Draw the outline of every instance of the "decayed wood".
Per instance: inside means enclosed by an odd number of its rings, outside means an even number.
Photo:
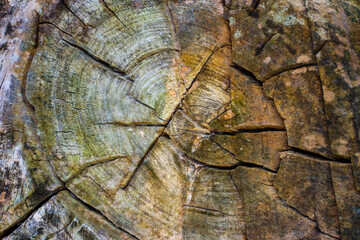
[[[122,0],[32,0],[28,1],[6,0],[0,3],[0,236],[6,239],[331,239],[356,239],[360,230],[360,154],[359,125],[360,41],[359,37],[360,5],[354,0],[345,1],[275,0],[262,1],[238,0]]]

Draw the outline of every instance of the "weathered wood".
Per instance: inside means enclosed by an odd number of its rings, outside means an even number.
[[[360,107],[360,29],[360,4],[356,1],[262,0],[53,0],[5,0],[0,2],[0,235],[6,239],[324,239],[358,239],[360,230]]]

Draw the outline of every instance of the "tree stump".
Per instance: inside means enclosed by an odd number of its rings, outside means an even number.
[[[0,237],[7,239],[252,239],[360,239],[360,3],[356,0],[336,1],[330,0],[132,0],[2,0],[0,5]]]

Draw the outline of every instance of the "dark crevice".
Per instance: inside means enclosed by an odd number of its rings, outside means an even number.
[[[316,225],[315,230],[321,234],[322,234],[335,239],[341,239],[341,238],[333,236],[333,235],[326,233],[320,230],[318,223],[317,226]]]
[[[261,0],[252,0],[251,4],[247,11],[249,16],[253,17],[254,18],[258,18],[259,16],[258,5],[259,7],[260,1]]]
[[[62,40],[68,44],[76,49],[80,50],[83,53],[97,63],[102,66],[106,69],[114,73],[122,79],[132,82],[135,82],[131,79],[130,79],[128,75],[124,72],[113,66],[107,62],[94,55],[85,49],[63,38],[60,39]]]
[[[184,205],[185,208],[193,209],[195,210],[199,210],[203,212],[208,212],[218,214],[224,214],[220,211],[215,209],[212,209],[201,207],[196,206]]]
[[[89,204],[85,202],[71,191],[68,189],[67,189],[72,197],[79,202],[87,209],[91,211],[96,213],[101,216],[110,224],[115,228],[125,233],[138,240],[139,240],[139,238],[122,228],[118,226],[109,219],[100,211]]]
[[[340,239],[337,237],[333,236],[330,234],[326,233],[322,231],[321,230],[319,225],[318,218],[316,214],[316,211],[314,211],[315,218],[316,222],[315,230],[321,234],[323,234],[330,237],[337,239]]]
[[[225,151],[229,153],[239,162],[236,166],[235,168],[227,169],[229,170],[234,169],[237,167],[242,166],[242,167],[257,168],[263,170],[270,171],[268,172],[276,173],[276,171],[272,170],[261,165],[255,164],[256,163],[245,162],[238,159],[237,160],[236,154],[235,154],[222,146],[221,144],[217,142],[210,138],[210,140],[216,144]],[[224,170],[226,170],[225,168]]]
[[[182,97],[179,101],[178,105],[174,108],[174,110],[169,118],[164,125],[164,128],[154,140],[150,146],[149,146],[144,155],[140,160],[137,165],[135,169],[132,173],[128,180],[124,185],[123,189],[125,190],[129,185],[132,181],[145,160],[153,149],[158,141],[162,136],[165,132],[165,128],[166,129],[173,118],[175,114],[179,109],[182,103],[182,102],[193,85],[195,81],[199,74],[207,63],[216,50],[220,49],[225,46],[221,46],[217,48],[216,49],[216,45],[213,50],[209,53],[209,55],[204,62],[200,68],[198,73],[196,75],[192,81],[190,85],[186,90]]]
[[[87,30],[88,26],[88,25],[73,12],[70,7],[66,4],[65,0],[60,0],[63,5],[69,12],[75,16],[75,18],[77,18],[81,23],[81,25],[82,23]]]
[[[168,133],[164,131],[162,134],[162,138],[163,137],[167,139],[170,140],[171,138]]]
[[[283,199],[280,197],[279,196],[280,201],[287,207],[303,217],[310,221],[316,223],[314,224],[318,225],[317,221],[311,218],[304,214],[294,207],[287,203],[287,201]]]
[[[253,0],[251,4],[252,12],[256,11],[260,3],[260,0]]]
[[[51,22],[41,22],[38,24],[43,25],[47,25],[45,24],[50,25],[54,27],[61,32],[71,37],[73,37],[71,34],[65,31],[57,26]]]
[[[107,122],[95,123],[95,125],[114,125],[126,127],[165,127],[165,125],[164,124],[160,124],[144,123],[126,123],[115,121],[111,122]]]
[[[169,4],[169,0],[166,0],[165,7],[167,9],[169,17],[169,19],[171,23],[173,30],[175,34],[178,32],[176,25],[174,16]]]
[[[0,83],[0,91],[2,89],[3,83],[4,85],[6,75],[4,73],[4,76]],[[1,67],[0,70],[1,72]]]
[[[221,3],[224,8],[224,9],[229,10],[231,9],[226,5],[226,0],[221,0]]]
[[[0,45],[0,51],[6,51],[8,48],[8,43],[6,42]]]
[[[207,57],[204,62],[201,66],[200,68],[192,80],[189,86],[186,90],[184,94],[183,93],[183,98],[181,100],[179,104],[179,106],[189,91],[192,87],[199,75],[203,70],[206,65],[216,50],[222,49],[220,48],[222,47],[216,48],[216,45],[215,45]]]
[[[318,227],[318,223],[316,219],[313,219],[308,216],[304,214],[296,208],[292,206],[284,199],[279,196],[278,189],[274,187],[275,190],[279,199],[285,206],[286,207],[287,207],[292,210],[299,215],[316,224],[316,227]]]
[[[34,208],[28,212],[14,223],[7,228],[7,229],[3,231],[2,235],[0,235],[0,238],[4,238],[10,235],[30,217],[34,213],[47,203],[50,199],[56,195],[61,191],[65,189],[64,185],[57,190],[51,193],[41,201],[35,205],[34,204]]]
[[[254,133],[271,132],[282,132],[286,131],[286,129],[282,127],[272,127],[274,128],[267,127],[263,127],[265,128],[257,127],[259,128],[249,129],[239,129],[235,131],[230,132],[214,131],[211,132],[212,135],[222,135],[235,136],[239,134],[240,133]]]
[[[137,64],[148,58],[152,57],[158,54],[165,52],[179,52],[180,50],[176,48],[165,48],[161,49],[152,53],[146,55],[141,57],[137,60]]]
[[[158,114],[158,113],[155,108],[154,108],[139,100],[135,97],[134,96],[129,94],[128,96],[129,96],[136,102],[154,111]]]
[[[214,140],[210,137],[209,140],[219,147],[221,149],[232,156],[236,159],[236,155],[232,152],[225,148],[219,143]]]
[[[322,108],[323,115],[323,119],[320,115],[320,118],[323,120],[322,123],[324,127],[324,132],[326,143],[326,145],[331,147],[330,139],[329,130],[327,123],[326,124],[327,119],[326,119],[327,117],[325,104],[325,100],[323,86],[322,81],[320,77],[320,75],[316,74],[318,75],[317,77],[320,87],[320,102],[323,109]]]
[[[132,172],[130,177],[129,177],[127,181],[122,188],[123,189],[125,190],[130,184],[134,178],[136,174],[139,170],[143,163],[150,153],[152,151],[165,130],[165,128],[164,128],[161,133],[158,134],[158,135],[147,149],[145,153],[138,163],[136,167]]]
[[[326,144],[329,146],[331,146],[330,142],[330,138],[327,124],[326,123],[326,112],[323,88],[322,83],[320,76],[320,75],[317,70],[317,76],[320,86],[320,94],[321,94],[320,98],[321,104],[323,108],[324,116],[323,121],[323,125],[325,128],[325,134]],[[309,33],[311,48],[313,54],[312,58],[313,58],[316,64],[317,69],[318,67],[318,62],[317,60],[314,42],[313,35],[312,36],[313,31],[309,17],[309,15],[307,5],[307,0],[303,0],[303,4],[305,9],[306,16],[305,14],[306,23],[308,27],[310,34]]]
[[[332,158],[328,157],[312,152],[298,148],[294,147],[290,147],[291,152],[303,155],[307,157],[312,158],[319,160],[326,161],[339,162],[337,163],[351,164],[351,159],[341,158],[334,157]],[[283,152],[287,152],[289,151],[285,151]]]
[[[206,164],[205,163],[204,168],[207,168],[221,170],[233,170],[239,167],[243,167],[257,169],[270,172],[272,173],[276,173],[276,171],[274,171],[261,165],[256,164],[247,162],[244,162],[237,159],[240,162],[232,166],[228,167],[214,166]]]
[[[255,75],[250,71],[239,65],[235,63],[232,64],[234,65],[231,65],[232,68],[238,71],[242,74],[248,77],[253,80],[254,80],[255,83],[260,86],[263,86],[263,82],[257,79]]]
[[[323,48],[329,43],[333,43],[341,45],[343,44],[337,41],[331,40],[325,40],[319,47],[315,49],[314,47],[314,53],[315,57],[320,51],[322,51]]]
[[[256,56],[260,55],[265,47],[270,40],[271,42],[271,39],[277,34],[273,34],[271,35],[267,38],[265,40],[262,45],[257,48],[256,47],[255,56]]]
[[[9,22],[6,27],[5,30],[4,35],[6,36],[7,35],[11,35],[11,34],[14,30],[10,22]]]
[[[219,170],[223,170],[227,171],[229,170],[233,170],[239,167],[255,168],[258,169],[267,171],[272,173],[276,173],[276,172],[263,166],[256,164],[252,163],[244,162],[236,158],[234,153],[231,152],[223,148],[219,143],[215,142],[213,143],[217,144],[223,149],[229,153],[239,162],[231,166],[218,166],[204,163],[193,158],[188,156],[185,152],[178,150],[179,155],[182,155],[186,157],[189,161],[193,162],[198,165],[202,166],[204,168]],[[176,143],[173,144],[177,145]]]

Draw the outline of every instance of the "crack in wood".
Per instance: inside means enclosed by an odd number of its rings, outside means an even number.
[[[336,162],[346,164],[351,164],[351,159],[341,158],[324,156],[316,153],[305,150],[298,148],[290,146],[290,150],[282,151],[282,153],[293,153],[298,154],[311,158],[324,161]]]
[[[163,124],[156,124],[144,122],[130,123],[126,123],[119,121],[114,121],[110,122],[103,122],[95,123],[95,125],[114,125],[126,127],[165,127],[165,125]]]
[[[137,99],[137,98],[130,94],[127,94],[127,96],[131,97],[134,101],[154,111],[155,111],[155,112],[158,117],[158,113],[159,114],[155,108]]]
[[[60,0],[60,1],[65,8],[78,19],[81,23],[82,24],[83,24],[86,29],[88,29],[88,25],[79,17],[75,14],[65,1],[66,0]]]
[[[314,61],[308,63],[302,64],[298,64],[290,66],[285,67],[276,71],[267,78],[264,81],[264,82],[276,76],[286,72],[296,70],[301,68],[314,66],[317,67],[317,65]]]
[[[231,152],[226,149],[225,149],[218,143],[210,139],[212,141],[216,144],[234,157],[234,158],[239,162],[231,166],[219,166],[207,164],[201,161],[195,159],[189,156],[184,152],[182,150],[176,149],[179,155],[184,156],[188,161],[200,166],[203,168],[211,169],[228,171],[229,170],[233,170],[239,167],[253,168],[266,171],[273,173],[276,173],[276,171],[267,168],[261,165],[256,164],[242,161],[236,158],[234,153]],[[177,146],[179,146],[174,141],[170,138],[171,141]]]
[[[204,212],[208,214],[208,213],[213,214],[217,214],[215,215],[219,214],[223,215],[225,214],[220,211],[216,209],[211,209],[202,207],[194,206],[187,205],[183,205],[184,209],[185,208],[196,210],[202,212]]]
[[[169,17],[169,19],[171,23],[173,29],[172,29],[175,34],[178,32],[175,21],[174,16],[169,4],[169,0],[165,0],[165,7],[168,13]]]
[[[43,25],[50,25],[54,27],[60,31],[61,32],[71,37],[73,37],[73,35],[67,32],[59,27],[53,23],[52,22],[44,21],[46,22],[41,22],[38,24]]]
[[[21,80],[21,92],[23,100],[23,102],[33,113],[35,110],[35,106],[31,104],[31,103],[27,97],[26,94],[27,81],[31,66],[36,53],[39,46],[40,30],[40,17],[36,11],[33,12],[35,12],[37,16],[35,30],[34,46],[32,48],[29,58],[25,67],[23,77]]]
[[[211,131],[211,134],[214,135],[222,135],[235,136],[240,133],[254,133],[273,132],[284,132],[287,130],[283,127],[274,127],[260,126],[256,126],[253,128],[248,128],[238,129],[235,131],[215,131]]]
[[[98,64],[104,68],[108,70],[116,75],[121,79],[125,81],[129,81],[132,83],[135,81],[133,80],[123,71],[114,66],[100,58],[94,55],[87,50],[63,38],[60,39],[65,42],[71,46],[72,47],[78,50]]]
[[[129,235],[135,239],[140,240],[138,237],[124,229],[117,225],[112,221],[105,215],[102,212],[91,205],[87,203],[80,198],[78,196],[68,189],[65,189],[69,191],[70,195],[87,209],[91,211],[96,213],[101,216],[111,225],[115,228]]]
[[[28,219],[30,218],[32,214],[36,212],[36,211],[47,203],[50,199],[56,195],[61,191],[67,188],[64,187],[66,186],[62,186],[58,189],[56,190],[52,192],[53,191],[49,191],[50,194],[41,201],[35,205],[34,205],[33,209],[32,209],[23,215],[23,216],[16,220],[16,222],[12,224],[4,230],[2,234],[0,234],[0,238],[4,238],[10,235],[20,226]]]
[[[256,56],[260,55],[266,46],[272,39],[276,34],[277,36],[277,33],[273,34],[266,38],[264,42],[257,48],[256,47],[255,56]]]
[[[257,85],[262,87],[263,86],[263,82],[257,79],[255,75],[255,74],[241,66],[233,62],[233,65],[229,66],[232,68],[236,70],[241,73],[241,74],[246,76],[252,80],[253,80],[253,82]]]
[[[179,109],[182,103],[182,102],[193,85],[197,78],[199,74],[207,63],[216,50],[221,49],[223,46],[216,48],[216,44],[213,49],[208,55],[197,73],[193,79],[190,85],[186,90],[182,97],[179,101],[178,105],[177,105],[169,118],[166,122],[164,128],[160,134],[158,135],[150,146],[146,151],[144,155],[141,159],[133,172],[129,178],[128,182],[124,185],[123,189],[125,190],[129,185],[131,183],[137,172],[142,165],[144,161],[155,146],[156,144],[163,134],[176,113]]]
[[[240,167],[257,168],[258,169],[267,171],[272,173],[276,173],[276,171],[270,169],[264,166],[258,164],[247,162],[245,162],[237,158],[235,154],[222,146],[221,144],[210,138],[210,140],[226,152],[232,155],[239,163],[229,167],[225,167],[213,166],[205,164],[206,167],[214,168],[224,170],[232,170],[238,168],[236,167]]]
[[[132,31],[134,33],[136,32],[131,28],[127,28],[129,27],[124,24],[124,23],[117,15],[108,5],[105,0],[101,0],[101,4],[102,2],[103,4],[111,13],[125,28]]]
[[[86,175],[85,175],[82,177],[89,179],[91,181],[97,186],[102,190],[100,191],[103,191],[108,198],[111,198],[112,194],[108,193],[97,181],[90,176]]]
[[[87,162],[87,163],[82,165],[80,169],[75,173],[74,172],[73,176],[68,179],[65,183],[66,184],[68,183],[79,176],[85,171],[90,168],[101,164],[106,164],[114,161],[120,159],[127,159],[127,156],[123,155],[118,155],[116,156],[111,156],[106,158],[100,159],[98,159],[94,161]]]
[[[325,127],[325,135],[326,145],[330,147],[331,150],[330,138],[329,131],[326,121],[326,113],[325,102],[323,85],[318,69],[319,68],[315,49],[314,40],[312,35],[313,31],[312,27],[310,23],[309,15],[307,5],[307,0],[303,0],[303,4],[305,9],[305,15],[306,23],[310,33],[309,36],[310,37],[311,49],[313,54],[312,58],[314,59],[316,65],[317,71],[316,73],[318,81],[320,85],[320,95],[321,93],[320,100],[321,104],[323,108],[324,116],[323,126]]]

